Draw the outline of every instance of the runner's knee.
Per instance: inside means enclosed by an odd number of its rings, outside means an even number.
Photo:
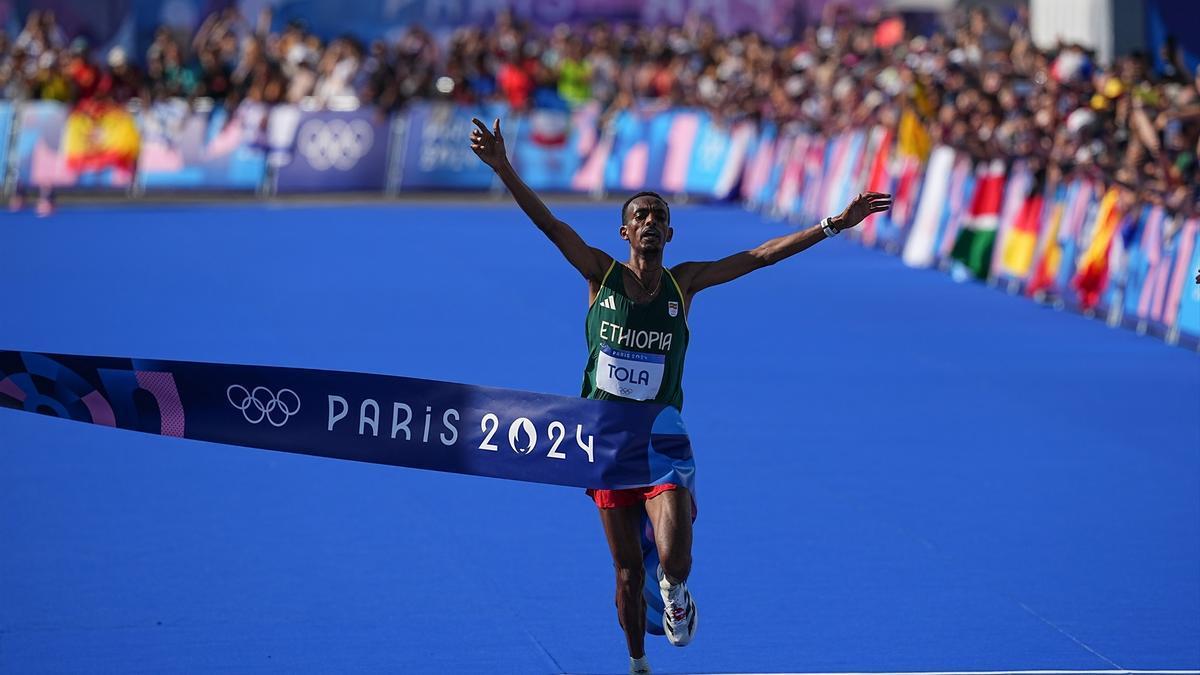
[[[663,570],[667,575],[676,580],[686,580],[690,573],[692,562],[690,551],[668,544],[659,549],[660,560]]]
[[[645,573],[640,560],[636,566],[619,566],[616,568],[617,584],[617,590],[619,595],[630,596],[640,596],[644,583],[644,577]]]

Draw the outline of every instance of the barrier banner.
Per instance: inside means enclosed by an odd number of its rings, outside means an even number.
[[[720,124],[705,114],[700,120],[696,134],[691,146],[683,192],[725,200],[732,192],[742,170],[753,134],[752,123],[745,121]],[[672,134],[670,143],[673,150],[675,138]]]
[[[799,198],[804,172],[804,160],[811,137],[807,134],[801,133],[788,141],[784,153],[784,158],[781,163],[782,169],[778,187],[774,199],[767,203],[768,210],[774,217],[785,217],[796,212],[799,208]]]
[[[636,109],[621,111],[614,120],[614,141],[605,172],[604,187],[611,191],[650,190],[664,192],[672,192],[663,184],[664,172],[668,156],[672,151],[670,134],[676,116],[683,113],[657,107],[644,107]],[[674,153],[690,153],[690,146],[684,146],[681,141],[674,141]]]
[[[593,400],[386,375],[290,368],[0,351],[0,406],[133,431],[339,459],[567,486],[617,489],[669,482],[694,487],[694,466],[690,444],[678,411],[670,406]]]
[[[789,163],[797,160],[790,154],[794,149],[794,138],[791,134],[778,137],[772,135],[763,139],[760,143],[759,156],[754,159],[754,168],[748,179],[752,181],[752,203],[758,207],[781,218],[787,217],[788,213],[772,211],[777,202],[783,176]]]
[[[295,105],[281,105],[272,109],[268,118],[267,136],[271,151],[268,160],[275,169],[275,188],[280,193],[308,191],[383,191],[385,184],[390,127],[389,120],[372,107],[351,111],[302,111]]]
[[[138,137],[131,115],[122,108],[96,112],[99,116],[72,110],[58,101],[31,101],[21,105],[17,114],[20,126],[16,144],[17,183],[19,187],[127,187],[132,181],[131,167],[137,155]]]
[[[741,197],[748,208],[755,209],[761,208],[769,201],[763,193],[763,187],[767,181],[776,152],[778,131],[776,125],[769,121],[761,126],[752,142],[741,180]]]
[[[564,191],[589,188],[583,176],[584,161],[596,147],[599,141],[596,129],[600,112],[599,105],[591,102],[572,112],[557,110],[534,110],[516,120],[515,143],[509,143],[513,164],[527,184],[535,190]]]
[[[1135,313],[1139,320],[1156,325],[1162,325],[1167,302],[1172,271],[1175,267],[1179,238],[1177,234],[1181,221],[1175,217],[1166,217],[1160,223],[1161,233],[1147,242],[1147,270],[1145,279],[1142,285]]]
[[[7,172],[7,162],[9,146],[9,140],[11,135],[14,112],[13,105],[6,101],[0,101],[0,158],[5,158],[5,165],[3,171]]]
[[[1151,300],[1155,287],[1159,285],[1163,247],[1166,212],[1162,205],[1144,206],[1140,224],[1140,236],[1135,238],[1133,247],[1129,250],[1126,263],[1126,284],[1124,296],[1125,306],[1125,314],[1141,319],[1148,319]]]
[[[476,116],[490,128],[495,117],[507,118],[507,107],[499,104],[489,104],[477,107],[458,106],[444,103],[417,103],[407,111],[407,130],[402,147],[392,152],[393,174],[398,177],[399,184],[391,189],[454,189],[487,190],[494,184],[495,178],[492,170],[477,158],[469,145],[469,135],[474,126],[471,119]],[[513,143],[505,143],[512,159]],[[501,133],[513,133],[505,127]]]
[[[1197,234],[1200,229],[1200,218],[1192,217],[1184,221],[1175,239],[1174,254],[1174,263],[1161,322],[1168,326],[1177,326],[1185,288],[1191,290],[1195,283],[1196,268],[1191,265],[1193,261],[1193,248],[1196,244]]]
[[[242,103],[231,116],[221,107],[208,112],[193,111],[186,101],[177,99],[154,104],[142,114],[142,148],[137,175],[138,184],[146,189],[167,188],[199,188],[233,190],[257,190],[263,182],[266,165],[264,142],[267,106],[250,102]]]
[[[799,201],[799,215],[803,221],[817,221],[825,216],[821,215],[822,195],[822,190],[826,182],[828,164],[826,160],[830,152],[831,143],[827,139],[821,138],[808,145],[807,152],[803,158],[804,174],[802,181],[802,196]]]
[[[1194,275],[1200,272],[1200,225],[1194,217],[1192,221],[1192,232],[1195,237],[1192,244],[1192,255],[1189,263],[1183,267],[1181,276],[1179,280],[1181,285],[1177,324],[1178,328],[1185,333],[1196,336],[1200,336],[1200,284],[1195,283]]]

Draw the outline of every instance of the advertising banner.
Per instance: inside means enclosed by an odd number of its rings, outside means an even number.
[[[664,171],[670,150],[669,144],[671,133],[676,117],[687,113],[654,107],[623,110],[613,120],[613,144],[605,170],[604,186],[608,191],[623,192],[642,190],[673,192],[664,182]],[[691,147],[677,145],[677,152],[688,153]],[[686,177],[686,164],[679,169]]]
[[[3,158],[3,167],[2,171],[7,172],[8,168],[7,157],[8,159],[9,144],[14,116],[14,107],[10,102],[4,101],[0,101],[0,158]],[[0,180],[8,179],[6,173]]]
[[[729,123],[717,121],[705,114],[701,119],[692,144],[683,192],[724,200],[731,194],[741,173],[753,134],[752,124],[748,122]],[[676,139],[672,136],[670,142],[673,148]]]
[[[398,185],[389,187],[403,190],[424,189],[488,190],[496,181],[493,171],[476,157],[469,144],[469,135],[474,126],[472,118],[479,118],[490,127],[496,117],[507,119],[507,107],[498,104],[471,107],[440,103],[417,103],[406,111],[407,129],[402,146],[392,151],[393,175],[398,177]],[[508,151],[512,160],[513,143],[507,143]]]
[[[275,106],[268,119],[268,137],[271,150],[269,161],[275,168],[275,188],[280,193],[312,191],[382,191],[385,186],[390,129],[389,118],[372,108],[344,112],[324,111],[302,111],[296,106]]]
[[[137,181],[145,189],[209,189],[255,191],[262,185],[266,167],[265,128],[268,109],[262,104],[242,103],[231,116],[221,107],[207,112],[193,110],[186,101],[178,99],[156,103],[142,115],[142,153],[139,161]]]
[[[1200,236],[1197,224],[1193,224],[1192,231],[1198,237],[1193,241],[1191,261],[1183,267],[1180,282],[1180,303],[1178,313],[1177,325],[1182,332],[1195,336],[1200,336],[1200,284],[1195,283],[1195,275],[1200,272]]]
[[[516,143],[510,143],[508,149],[515,167],[529,186],[536,190],[561,191],[579,190],[586,191],[593,186],[588,183],[588,177],[584,175],[585,161],[593,152],[597,152],[600,108],[597,103],[589,103],[571,112],[556,110],[534,110],[516,120]]]

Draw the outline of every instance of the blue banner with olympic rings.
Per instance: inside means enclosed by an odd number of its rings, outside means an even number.
[[[147,433],[339,459],[567,486],[615,489],[669,483],[694,487],[694,464],[689,441],[678,411],[666,405],[600,401],[386,375],[275,367],[0,351],[0,406]]]
[[[268,144],[272,148],[267,163],[275,167],[275,189],[281,193],[313,191],[380,191],[384,189],[391,127],[389,115],[371,107],[350,111],[305,111],[294,105],[279,105],[271,110],[268,120]]]

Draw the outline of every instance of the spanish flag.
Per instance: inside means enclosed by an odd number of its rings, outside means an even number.
[[[124,108],[114,105],[81,106],[69,114],[63,133],[62,147],[68,169],[77,172],[100,171],[111,169],[131,175],[135,168],[140,148],[140,137],[134,117]]]
[[[1109,272],[1109,252],[1121,218],[1121,214],[1117,204],[1119,195],[1119,188],[1112,187],[1104,194],[1099,207],[1089,244],[1080,258],[1072,284],[1079,294],[1080,304],[1083,309],[1090,309],[1096,306],[1107,284]]]

